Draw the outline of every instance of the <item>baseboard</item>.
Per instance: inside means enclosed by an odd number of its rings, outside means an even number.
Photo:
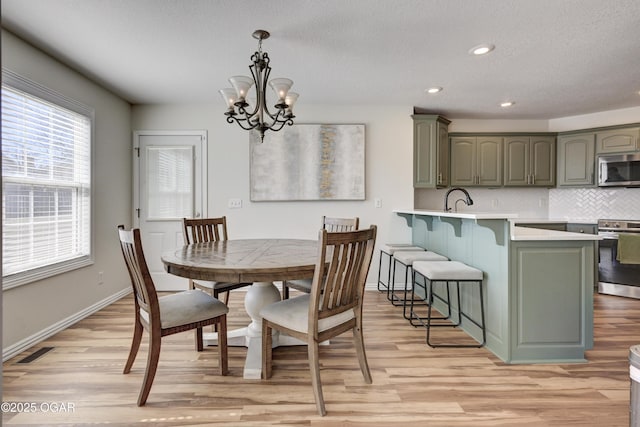
[[[4,362],[9,359],[24,351],[42,341],[67,328],[85,318],[131,293],[133,288],[128,287],[71,316],[56,323],[47,328],[16,343],[3,349],[2,360]]]

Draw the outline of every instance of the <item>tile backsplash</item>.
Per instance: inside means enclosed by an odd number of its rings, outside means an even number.
[[[548,188],[533,188],[524,190],[520,188],[498,188],[494,189],[469,187],[467,189],[474,202],[473,206],[467,206],[462,203],[457,204],[459,212],[489,212],[516,213],[522,218],[546,218],[548,214]],[[444,206],[444,198],[448,189],[421,189],[414,192],[414,208],[421,209],[442,210]],[[454,207],[456,200],[464,198],[463,192],[451,192],[449,199],[449,206]]]
[[[516,213],[522,218],[565,219],[576,222],[596,223],[599,218],[640,220],[640,188],[564,188],[560,189],[532,188],[502,188],[492,189],[471,187],[467,189],[474,201],[474,205],[468,207],[462,203],[458,203],[458,211],[463,212],[493,212]],[[430,189],[422,189],[414,191],[414,208],[419,209],[428,209],[439,210],[443,209],[445,196],[447,189],[434,190]],[[462,192],[453,192],[450,196],[449,205],[453,206],[457,200],[463,197]]]
[[[600,218],[613,219],[627,219],[640,220],[640,188],[578,188],[574,189],[549,189],[549,217],[566,217],[574,221],[595,222]]]

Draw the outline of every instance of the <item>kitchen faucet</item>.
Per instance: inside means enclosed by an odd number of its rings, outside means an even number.
[[[468,192],[468,191],[463,188],[457,187],[455,187],[448,190],[445,196],[445,206],[444,208],[445,212],[449,212],[451,209],[448,204],[448,199],[451,192],[456,191],[456,190],[461,191],[465,194],[467,200],[463,200],[466,205],[468,206],[473,205],[473,201],[470,196]]]

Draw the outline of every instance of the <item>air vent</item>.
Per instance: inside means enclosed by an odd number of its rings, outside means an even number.
[[[45,354],[54,349],[54,347],[43,347],[30,355],[18,361],[17,363],[30,363],[45,355]]]

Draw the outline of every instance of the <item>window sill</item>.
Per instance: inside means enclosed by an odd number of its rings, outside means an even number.
[[[6,276],[2,278],[2,289],[3,291],[48,278],[57,275],[88,266],[94,264],[94,260],[90,256],[85,256],[56,264],[28,271]]]

